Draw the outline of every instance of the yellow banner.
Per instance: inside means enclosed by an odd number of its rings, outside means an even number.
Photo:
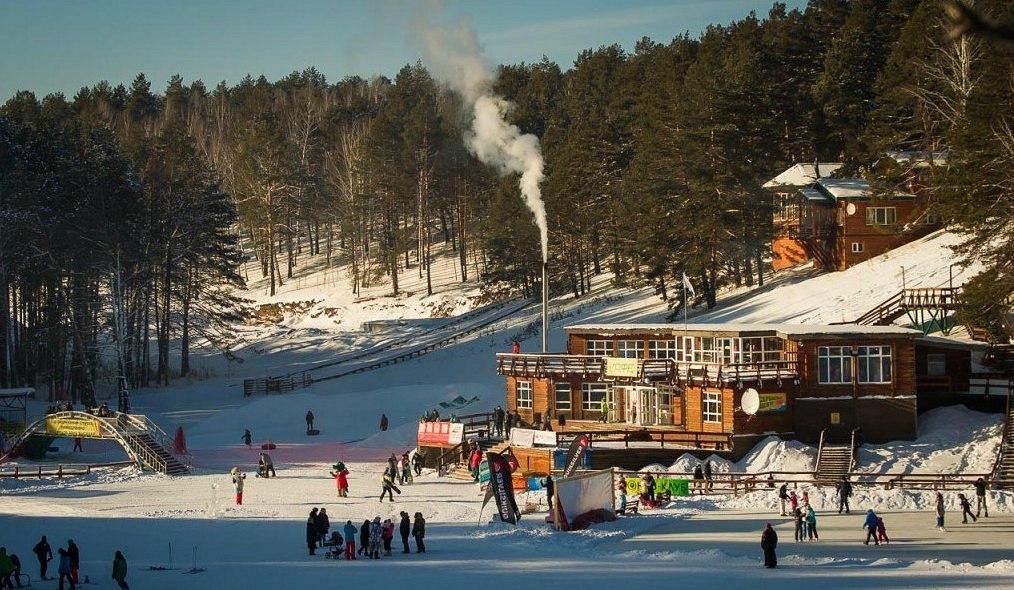
[[[639,375],[639,366],[638,359],[634,358],[606,358],[605,375],[608,377],[618,377],[637,378]]]
[[[62,417],[52,416],[46,418],[46,434],[54,436],[96,438],[100,438],[100,425],[98,421],[92,419],[72,417]]]
[[[759,395],[759,408],[758,413],[780,413],[787,411],[787,401],[785,393],[763,393]]]

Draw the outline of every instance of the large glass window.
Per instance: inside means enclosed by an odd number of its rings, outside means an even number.
[[[583,410],[590,411],[600,411],[602,401],[607,395],[609,385],[605,383],[582,383],[582,404]]]
[[[704,392],[702,398],[702,418],[704,423],[721,423],[722,419],[721,410],[721,392]]]
[[[929,353],[927,356],[927,376],[943,376],[947,374],[946,369],[946,355],[942,353]]]
[[[775,337],[744,337],[741,342],[742,352],[742,362],[747,363],[752,363],[766,361],[777,361],[782,359],[783,347],[783,343],[782,339]]]
[[[892,378],[891,346],[859,346],[858,351],[858,382],[867,384],[890,383]]]
[[[868,207],[866,210],[866,221],[867,225],[896,225],[896,207]]]
[[[721,352],[716,338],[710,337],[694,337],[694,343],[693,358],[694,362],[705,363],[718,363]]]
[[[532,381],[518,381],[516,387],[516,407],[520,409],[531,409],[533,406],[533,398]]]
[[[618,356],[622,358],[643,358],[644,354],[644,340],[621,340],[617,342]]]
[[[822,384],[839,384],[852,382],[852,364],[850,346],[820,346],[818,350],[818,382]]]
[[[593,356],[612,356],[612,342],[609,340],[588,340],[586,343],[586,354]]]
[[[649,358],[656,359],[662,359],[667,358],[674,359],[679,361],[683,361],[682,351],[678,346],[678,340],[650,340],[648,350]]]
[[[571,410],[571,388],[570,383],[555,383],[555,406],[557,410]]]

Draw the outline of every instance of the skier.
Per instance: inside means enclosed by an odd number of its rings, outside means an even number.
[[[310,512],[306,525],[306,542],[309,553],[310,556],[315,555],[315,551],[318,535],[318,508],[314,507]]]
[[[967,524],[967,518],[970,517],[973,519],[973,522],[977,522],[977,518],[971,511],[971,505],[967,498],[963,493],[959,493],[958,495],[960,506],[962,512],[963,524]]]
[[[39,561],[40,571],[40,580],[50,580],[47,576],[48,566],[48,562],[52,560],[53,556],[50,545],[48,543],[46,536],[42,536],[39,542],[34,546],[33,551]]]
[[[425,454],[420,451],[416,451],[412,458],[413,469],[414,469],[416,476],[420,476],[425,462]]]
[[[246,474],[239,471],[238,467],[234,466],[230,472],[235,489],[235,505],[242,505],[243,501],[243,491]]]
[[[356,544],[355,542],[357,530],[351,521],[352,520],[347,520],[347,522],[343,529],[345,541],[345,560],[356,560]]]
[[[986,503],[986,489],[987,485],[983,477],[979,477],[974,483],[977,501],[976,513],[976,517],[980,517],[980,512],[984,512],[985,517],[989,517],[988,511],[988,507]]]
[[[546,491],[548,508],[550,513],[553,513],[554,506],[553,501],[555,489],[555,484],[553,479],[551,475],[547,475],[547,477],[543,480],[542,484],[544,485]]]
[[[308,410],[306,414],[305,419],[307,427],[307,435],[314,429],[314,415],[312,411]]]
[[[327,536],[330,526],[329,517],[325,508],[321,507],[317,515],[317,537],[322,545]]]
[[[127,573],[127,562],[121,551],[117,550],[115,553],[112,568],[112,577],[119,587],[124,590],[129,590],[129,587],[125,580]]]
[[[863,526],[867,532],[866,538],[864,541],[864,545],[868,545],[871,538],[878,547],[880,543],[876,536],[877,531],[877,516],[873,510],[869,508]]]
[[[369,558],[369,550],[370,520],[364,520],[364,523],[359,528],[359,542],[360,546],[358,549],[358,553],[366,558]]]
[[[807,505],[805,519],[806,521],[808,538],[810,541],[819,540],[819,536],[817,532],[817,523],[815,511],[814,511],[812,506]]]
[[[392,544],[394,532],[394,525],[391,519],[385,519],[381,528],[381,535],[383,544],[384,554],[386,556],[391,556],[392,552]]]
[[[399,531],[403,545],[403,553],[410,553],[408,540],[410,533],[410,527],[411,525],[408,513],[401,510],[400,515],[401,519],[399,525]]]
[[[69,582],[70,590],[75,590],[76,585],[71,574],[70,557],[65,549],[61,547],[58,549],[59,561],[58,569],[59,577],[59,590],[64,590],[64,582],[65,578]]]
[[[938,492],[936,494],[935,510],[936,514],[936,525],[938,530],[946,532],[945,525],[944,526],[945,512],[944,499],[942,493]]]
[[[252,439],[252,437],[249,429],[245,429],[244,434],[242,437],[242,439],[244,443],[248,448],[251,447]]]
[[[883,518],[878,516],[877,519],[877,538],[880,543],[889,543],[890,540],[886,532],[886,526],[884,522]]]
[[[389,496],[389,501],[393,503],[393,497],[392,490],[400,495],[401,493],[400,489],[394,484],[394,472],[386,469],[382,477],[382,489],[379,500],[382,503],[385,493]]]
[[[805,541],[804,524],[804,516],[802,512],[799,508],[792,508],[792,514],[794,521],[794,539],[796,542]]]
[[[840,515],[843,509],[847,515],[850,513],[849,500],[853,493],[853,487],[847,475],[843,475],[836,489],[836,493],[839,499],[839,505],[838,512]]]
[[[69,560],[70,574],[73,584],[79,584],[80,553],[79,548],[72,539],[69,539],[67,550]]]
[[[764,555],[764,566],[767,568],[774,568],[778,565],[775,551],[777,544],[777,535],[771,524],[768,522],[761,536],[761,545]]]
[[[788,499],[787,487],[787,483],[783,483],[778,490],[778,496],[780,503],[780,509],[781,507],[780,516],[786,516],[786,502]]]
[[[703,484],[702,483],[704,479],[704,474],[700,464],[695,467],[693,474],[693,489],[697,491],[702,495],[704,494]]]
[[[417,553],[423,553],[426,551],[424,542],[425,530],[425,520],[420,512],[416,512],[414,515],[414,520],[411,532],[416,541]]]
[[[712,465],[711,467],[710,459],[704,463],[704,477],[706,481],[706,490],[710,493],[713,488],[714,483],[713,480]]]
[[[389,426],[389,422],[388,417],[383,412],[380,419],[380,431],[387,431]]]

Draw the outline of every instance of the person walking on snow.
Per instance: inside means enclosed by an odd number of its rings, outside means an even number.
[[[787,487],[787,483],[783,483],[778,490],[778,496],[780,504],[780,516],[786,516],[786,502],[788,499]]]
[[[370,520],[364,520],[364,522],[359,529],[359,538],[360,546],[358,550],[359,554],[363,554],[365,558],[369,558],[368,552],[369,550],[370,524]]]
[[[34,546],[33,551],[39,561],[40,571],[40,580],[50,580],[47,576],[48,568],[48,562],[52,560],[53,556],[50,545],[48,543],[46,536],[42,536],[39,542]]]
[[[400,467],[401,467],[401,484],[409,484],[413,483],[413,478],[412,474],[411,461],[408,453],[407,452],[402,455]]]
[[[420,512],[416,512],[414,515],[414,521],[412,527],[412,535],[415,539],[417,549],[417,553],[425,553],[426,550],[424,542],[425,532],[425,520]]]
[[[550,514],[552,514],[554,509],[553,501],[555,490],[555,483],[551,475],[547,475],[547,477],[542,482],[544,487],[546,491],[548,508]]]
[[[414,471],[416,476],[421,476],[422,471],[425,461],[425,455],[419,451],[416,451],[412,458],[412,462]]]
[[[764,556],[764,566],[767,568],[774,568],[777,566],[776,549],[778,538],[776,533],[771,524],[768,522],[761,536],[761,546]]]
[[[306,524],[306,542],[309,554],[310,556],[315,555],[315,549],[317,544],[318,532],[318,524],[317,520],[318,508],[314,507],[310,512]]]
[[[790,513],[794,513],[799,507],[799,501],[798,497],[794,491],[789,491],[789,501]]]
[[[244,443],[248,448],[251,447],[252,440],[252,436],[249,429],[245,429],[242,439]]]
[[[321,507],[317,515],[317,537],[322,546],[327,537],[330,527],[329,517],[325,508]]]
[[[112,578],[122,590],[129,590],[129,587],[125,579],[127,574],[127,562],[121,551],[117,550],[115,553],[112,568]]]
[[[968,499],[963,493],[959,493],[958,495],[960,506],[962,512],[963,524],[968,524],[968,517],[972,517],[973,522],[977,522],[977,518],[971,511],[971,505]]]
[[[394,532],[394,525],[391,519],[385,519],[381,528],[381,535],[383,544],[384,554],[386,556],[391,556],[392,552],[392,544]]]
[[[71,575],[70,557],[64,548],[58,548],[59,563],[58,566],[59,581],[58,590],[64,590],[64,580],[66,579],[69,583],[70,590],[75,590],[76,585]]]
[[[387,431],[389,426],[389,422],[388,417],[383,412],[380,419],[380,431]]]
[[[820,540],[817,531],[817,524],[815,512],[812,506],[807,505],[805,518],[807,527],[807,533],[809,541]]]
[[[872,509],[869,509],[866,515],[863,526],[867,530],[866,538],[864,541],[864,545],[868,545],[871,538],[878,547],[880,545],[877,535],[878,517]]]
[[[354,524],[349,519],[343,529],[345,544],[345,560],[356,560],[356,545],[355,541],[357,530]]]
[[[73,539],[69,539],[68,542],[67,552],[69,560],[70,574],[73,584],[79,584],[80,551],[78,546]]]
[[[387,460],[388,469],[394,477],[397,477],[398,470],[398,462],[396,457],[393,452]]]
[[[704,479],[704,473],[702,468],[700,464],[694,467],[693,477],[693,490],[698,491],[702,496],[704,493],[703,485]]]
[[[510,434],[515,424],[514,420],[514,416],[509,412],[505,412],[505,436],[508,440],[510,438]]]
[[[938,530],[946,532],[944,520],[945,520],[945,508],[943,494],[937,491],[935,502],[936,524]]]
[[[498,405],[494,410],[493,414],[494,428],[494,432],[496,436],[503,436],[505,421],[505,411]]]
[[[843,508],[846,514],[850,514],[849,499],[853,493],[853,488],[851,483],[848,479],[847,475],[843,476],[836,489],[836,493],[839,499],[839,504],[838,513],[841,514]]]
[[[372,523],[370,524],[369,535],[370,546],[369,557],[372,559],[380,559],[380,555],[382,540],[382,524],[379,516],[376,516]]]
[[[231,471],[232,482],[235,488],[235,505],[242,505],[243,501],[243,491],[246,474],[240,472],[238,467],[233,467]]]
[[[382,477],[382,490],[380,496],[379,501],[382,502],[385,494],[387,494],[390,502],[394,502],[392,490],[400,495],[401,493],[400,489],[394,484],[394,475],[392,470],[388,469],[384,473]]]
[[[984,512],[984,517],[989,517],[988,508],[986,501],[986,489],[987,485],[983,477],[979,477],[974,483],[977,501],[976,510],[976,517],[979,517],[981,512]]]
[[[883,544],[890,543],[890,540],[887,534],[886,530],[886,526],[884,522],[883,518],[878,516],[877,519],[877,537],[879,542]]]
[[[340,461],[334,465],[330,473],[334,478],[337,491],[339,497],[347,497],[348,493],[348,471],[343,462]]]
[[[410,534],[411,526],[409,515],[406,511],[401,511],[400,514],[401,519],[399,525],[399,531],[403,546],[403,553],[405,554],[410,553],[408,539]]]
[[[710,493],[713,488],[714,483],[713,480],[713,475],[712,466],[709,459],[704,463],[704,477],[706,481],[706,490]]]
[[[481,450],[473,440],[472,447],[469,457],[469,466],[474,482],[479,482],[479,469],[482,458]]]
[[[802,512],[799,508],[792,509],[792,514],[794,521],[794,540],[797,542],[805,541],[804,522],[804,516]]]
[[[308,410],[306,414],[305,419],[308,435],[314,428],[314,415],[312,411]]]

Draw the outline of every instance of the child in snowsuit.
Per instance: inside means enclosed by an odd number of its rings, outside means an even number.
[[[795,492],[796,491],[790,491],[788,497],[790,508],[790,512],[793,513],[798,509],[799,505],[799,499]]]
[[[886,532],[886,526],[884,522],[883,518],[878,516],[877,519],[877,538],[880,543],[889,543],[890,540]]]
[[[812,506],[807,505],[806,509],[805,522],[806,520],[808,538],[811,542],[816,539],[819,540],[819,537],[817,533],[817,527],[816,516]]]
[[[231,471],[232,481],[235,487],[235,505],[242,505],[243,499],[244,482],[246,477],[246,473],[240,473],[238,467],[233,467]]]
[[[382,524],[378,515],[370,525],[369,532],[369,557],[372,559],[379,559],[380,555],[382,539]]]
[[[345,541],[345,560],[356,560],[356,547],[355,540],[357,531],[355,525],[352,524],[351,520],[348,520],[343,530]]]
[[[971,505],[968,499],[963,493],[959,493],[958,496],[960,505],[962,512],[963,524],[967,524],[968,520],[968,516],[972,518],[973,522],[977,522],[977,518],[971,511]]]
[[[413,482],[411,463],[408,453],[403,453],[401,461],[401,484]]]
[[[799,508],[794,508],[792,512],[795,526],[794,531],[794,540],[797,542],[805,541],[804,522],[804,516],[802,512]]]
[[[394,523],[389,519],[385,519],[382,525],[382,537],[384,552],[385,556],[390,556],[392,553],[392,544],[394,532]]]
[[[871,508],[867,513],[863,526],[867,530],[867,535],[863,543],[867,546],[872,538],[876,546],[880,544],[876,533],[877,533],[878,517]]]

